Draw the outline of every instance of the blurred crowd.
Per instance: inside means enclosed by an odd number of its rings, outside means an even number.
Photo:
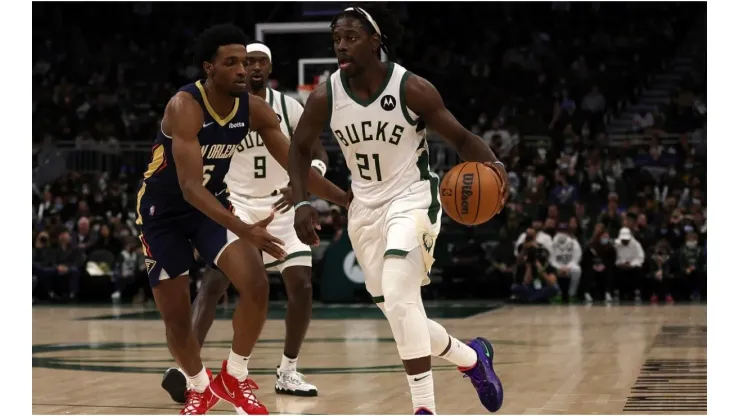
[[[502,214],[480,227],[468,228],[445,219],[437,249],[438,297],[508,297],[520,302],[649,300],[670,302],[706,296],[706,204],[705,59],[692,34],[706,8],[696,3],[560,3],[393,4],[407,31],[395,54],[398,62],[433,82],[459,120],[486,141],[506,164],[511,184],[511,200]],[[303,20],[295,3],[231,3],[215,8],[183,3],[115,3],[100,5],[34,3],[33,71],[34,161],[35,172],[33,206],[33,257],[34,295],[42,299],[151,299],[134,219],[136,194],[142,167],[119,150],[125,143],[153,140],[165,103],[176,88],[198,76],[192,61],[192,40],[199,31],[227,15],[251,34],[255,22]],[[322,239],[328,243],[341,237],[346,221],[344,210],[319,200],[312,202],[322,215]],[[103,172],[75,171],[81,149],[94,149],[112,160]],[[323,138],[332,159],[327,177],[344,188],[350,176],[328,135]],[[431,134],[433,168],[441,175],[459,160]],[[295,57],[276,56],[276,85],[294,86]],[[678,56],[688,55],[692,68],[671,79],[671,66]],[[59,165],[52,164],[60,143],[74,142],[78,152],[65,153]],[[331,56],[329,37],[317,39],[316,56]],[[191,272],[195,286],[204,266],[202,262]],[[481,30],[474,42],[467,41],[472,26]],[[291,50],[285,45],[271,44],[272,50]],[[667,91],[655,100],[657,85]],[[627,127],[616,132],[620,120],[627,120]]]

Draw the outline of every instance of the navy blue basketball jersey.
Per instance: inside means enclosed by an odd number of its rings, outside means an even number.
[[[249,125],[249,95],[247,91],[235,99],[234,107],[230,114],[223,119],[210,106],[201,80],[180,88],[178,92],[183,91],[192,95],[201,106],[204,116],[204,122],[197,136],[201,147],[203,166],[203,185],[216,196],[226,196],[226,186],[224,180],[229,168],[231,159],[237,149],[237,145],[247,136]],[[160,127],[152,149],[152,156],[137,196],[137,223],[141,224],[144,216],[148,219],[164,218],[186,214],[196,209],[184,199],[178,180],[174,158],[172,154],[172,138],[165,135]]]

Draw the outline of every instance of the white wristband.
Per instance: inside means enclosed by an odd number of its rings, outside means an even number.
[[[325,175],[327,169],[326,166],[324,162],[318,159],[314,159],[311,163],[311,166],[316,168],[322,176],[326,176]]]

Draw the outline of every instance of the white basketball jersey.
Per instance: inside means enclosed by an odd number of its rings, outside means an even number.
[[[377,206],[385,204],[406,190],[411,184],[424,179],[430,179],[428,150],[425,138],[425,128],[419,117],[406,106],[404,89],[406,80],[412,74],[402,67],[389,61],[388,75],[376,94],[365,102],[352,96],[348,83],[339,70],[333,73],[327,83],[327,92],[330,103],[330,127],[341,148],[352,177],[352,189],[355,200],[367,206]]]
[[[225,180],[229,190],[231,199],[237,201],[244,198],[250,198],[265,197],[286,186],[289,182],[288,173],[274,158],[268,151],[261,137],[255,131],[249,131],[247,135],[237,147],[237,151],[233,157]],[[266,100],[273,109],[279,119],[282,132],[289,140],[304,108],[294,99],[274,90],[267,88]]]

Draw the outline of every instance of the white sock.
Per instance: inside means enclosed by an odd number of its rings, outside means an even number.
[[[190,376],[183,372],[187,378],[187,384],[195,391],[199,393],[203,393],[210,384],[210,380],[207,374],[205,367],[203,367],[199,373],[194,376]]]
[[[283,355],[279,369],[280,374],[281,373],[291,371],[296,371],[297,367],[297,357],[293,359],[287,357],[287,356]]]
[[[227,363],[227,373],[233,377],[237,378],[240,382],[246,380],[248,373],[248,368],[249,356],[245,357],[237,354],[232,350],[230,351]]]
[[[430,369],[429,371],[415,375],[407,375],[407,379],[409,384],[414,412],[423,407],[436,414],[436,410],[434,394],[434,386],[432,372]]]
[[[477,354],[470,346],[451,336],[449,336],[450,341],[449,348],[445,353],[439,356],[440,357],[462,368],[470,368],[476,365],[478,359]]]

